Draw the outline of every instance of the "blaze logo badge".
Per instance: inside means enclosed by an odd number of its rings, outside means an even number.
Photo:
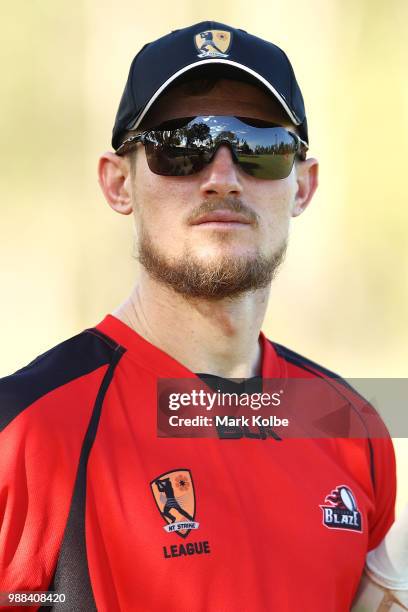
[[[190,470],[186,469],[178,469],[162,474],[151,481],[150,486],[157,506],[160,513],[167,523],[164,527],[165,531],[169,533],[175,532],[183,538],[187,537],[191,530],[198,529],[200,523],[194,522],[195,514],[195,495],[192,477]]]
[[[231,32],[218,30],[208,30],[197,34],[194,39],[197,50],[201,53],[197,54],[199,58],[205,58],[228,57],[227,51],[229,50],[231,44],[232,36]]]
[[[357,507],[354,495],[350,489],[345,485],[339,485],[325,498],[325,502],[331,505],[319,505],[323,512],[323,523],[327,528],[334,529],[343,529],[362,532],[362,525],[361,514]]]

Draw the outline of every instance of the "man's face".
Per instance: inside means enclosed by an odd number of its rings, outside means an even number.
[[[294,214],[295,198],[298,186],[296,163],[289,177],[279,180],[264,180],[249,176],[234,162],[229,147],[223,144],[217,151],[211,163],[198,173],[190,176],[174,177],[155,175],[148,167],[143,145],[138,145],[131,182],[131,192],[137,235],[138,258],[147,271],[156,279],[184,295],[214,300],[237,297],[248,291],[268,286],[285,253],[290,219]],[[220,80],[212,90],[202,95],[187,95],[183,85],[176,87],[158,100],[143,123],[142,129],[154,127],[167,120],[198,115],[234,115],[266,120],[294,129],[272,97],[253,85],[229,80]],[[236,218],[233,222],[205,221],[203,215],[221,210],[233,212]]]

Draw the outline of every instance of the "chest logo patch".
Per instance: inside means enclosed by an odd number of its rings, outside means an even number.
[[[362,518],[356,502],[355,497],[350,488],[345,485],[338,485],[325,499],[325,504],[319,506],[323,513],[323,525],[330,529],[341,529],[362,532]]]
[[[178,469],[162,474],[151,481],[150,486],[155,502],[160,513],[166,523],[163,528],[168,533],[175,533],[185,539],[192,530],[198,529],[199,523],[195,522],[196,503],[195,502],[195,491],[191,472],[187,469]]]
[[[206,30],[208,31],[201,32],[194,37],[196,47],[199,52],[198,57],[201,58],[212,58],[221,57],[223,58],[228,57],[228,51],[230,47],[232,38],[232,33],[228,31],[214,30]]]

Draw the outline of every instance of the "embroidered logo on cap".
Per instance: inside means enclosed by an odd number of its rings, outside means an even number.
[[[325,502],[331,505],[319,505],[323,513],[323,523],[327,528],[334,529],[343,529],[362,532],[362,525],[361,514],[358,508],[353,494],[349,487],[343,485],[339,485],[325,498]]]
[[[206,30],[208,31],[201,32],[194,37],[196,47],[199,52],[198,57],[201,58],[205,58],[228,57],[228,51],[230,47],[232,39],[232,33],[227,31],[215,30]]]
[[[198,529],[200,523],[194,522],[195,514],[195,495],[192,477],[190,470],[184,469],[178,469],[163,474],[151,481],[150,486],[158,509],[163,518],[168,523],[163,527],[166,532],[170,533],[174,532],[183,538],[187,537],[191,530]]]

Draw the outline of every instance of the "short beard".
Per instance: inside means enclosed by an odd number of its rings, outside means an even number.
[[[199,298],[213,301],[217,301],[227,298],[236,298],[245,293],[267,287],[271,283],[284,259],[287,247],[287,241],[274,253],[268,257],[258,254],[252,257],[239,256],[241,257],[224,256],[215,263],[207,263],[196,258],[191,252],[187,252],[179,259],[168,259],[158,250],[142,226],[140,233],[137,258],[151,276],[186,298]]]

